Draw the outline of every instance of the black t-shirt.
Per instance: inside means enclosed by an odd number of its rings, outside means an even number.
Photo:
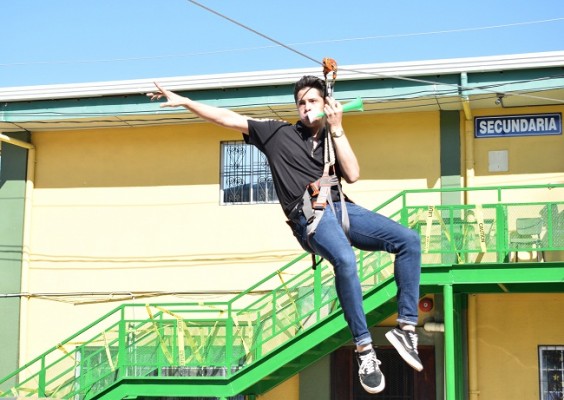
[[[323,175],[324,164],[323,149],[323,141],[313,150],[313,142],[309,129],[299,122],[294,125],[287,122],[275,120],[248,120],[249,135],[244,135],[246,142],[256,146],[267,157],[271,170],[276,191],[282,207],[287,216],[290,212],[301,199],[308,184],[317,180]],[[336,172],[339,177],[340,173],[336,162]]]

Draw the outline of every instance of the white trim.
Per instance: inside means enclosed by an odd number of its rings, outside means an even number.
[[[9,102],[109,96],[116,95],[143,94],[154,90],[154,81],[158,81],[171,90],[182,91],[240,87],[246,87],[293,83],[305,74],[321,75],[320,67],[310,68],[277,70],[221,74],[188,76],[86,83],[11,87],[0,88],[0,101]],[[564,66],[564,51],[537,53],[437,60],[340,66],[339,80],[376,79],[400,76],[404,77],[469,72],[480,72]]]

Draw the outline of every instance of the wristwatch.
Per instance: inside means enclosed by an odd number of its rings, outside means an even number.
[[[332,130],[331,135],[333,138],[337,138],[343,136],[344,132],[341,128],[340,130],[335,131],[333,132]]]

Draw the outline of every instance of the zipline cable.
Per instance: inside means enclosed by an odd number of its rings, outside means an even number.
[[[208,7],[194,0],[187,0],[187,1],[232,23],[266,39],[315,63],[322,65],[322,63],[314,58],[264,34],[238,21]],[[487,89],[470,87],[464,87],[458,84],[450,84],[414,78],[410,78],[402,76],[390,74],[383,74],[364,72],[352,69],[341,68],[341,70],[358,73],[368,74],[376,77],[389,78],[433,85],[455,86],[459,91],[476,90],[482,90],[488,93]],[[564,100],[526,94],[515,92],[511,92],[511,95],[548,101],[552,101],[564,104]],[[500,91],[488,91],[495,94],[510,94]]]
[[[289,50],[301,56],[314,62],[314,63],[321,64],[321,62],[283,43],[264,34],[241,23],[204,5],[194,0],[187,0],[195,5],[200,7],[204,9],[241,27],[272,42]]]

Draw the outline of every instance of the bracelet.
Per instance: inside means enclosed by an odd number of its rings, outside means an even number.
[[[338,130],[334,132],[331,132],[331,136],[334,138],[338,138],[342,136],[343,136],[344,132],[342,129],[340,130]]]

